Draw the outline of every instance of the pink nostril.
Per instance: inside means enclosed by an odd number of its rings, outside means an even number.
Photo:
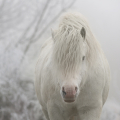
[[[75,87],[76,93],[78,89],[79,88]]]
[[[64,87],[62,87],[62,91],[64,91]]]
[[[64,87],[62,87],[62,92],[64,97],[66,94],[66,93],[64,89]]]

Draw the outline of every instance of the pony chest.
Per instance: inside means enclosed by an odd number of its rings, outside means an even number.
[[[80,93],[76,102],[77,102],[78,106],[78,109],[82,111],[84,111],[88,109],[94,108],[95,107],[99,105],[97,104],[101,104],[102,100],[102,95],[101,97],[102,91],[103,90],[97,89],[100,87],[96,88],[98,87],[90,87],[86,86],[88,87],[80,91]]]
[[[64,117],[68,117],[75,116],[77,115],[78,111],[76,106],[72,106],[68,105],[69,106],[65,106],[62,110],[61,108],[61,112]]]

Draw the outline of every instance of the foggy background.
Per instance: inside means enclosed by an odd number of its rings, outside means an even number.
[[[97,39],[100,43],[106,55],[110,65],[111,71],[111,77],[112,77],[110,90],[109,97],[106,102],[101,116],[101,120],[120,120],[120,62],[120,4],[120,0],[0,0],[0,120],[45,120],[36,96],[34,89],[34,83],[35,74],[34,76],[35,67],[40,51],[41,45],[47,38],[51,36],[51,28],[54,29],[60,15],[68,9],[80,12],[85,16],[93,32]]]

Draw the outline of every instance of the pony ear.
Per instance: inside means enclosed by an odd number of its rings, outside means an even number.
[[[84,27],[82,27],[81,32],[80,32],[83,38],[85,39],[86,35],[86,32]]]

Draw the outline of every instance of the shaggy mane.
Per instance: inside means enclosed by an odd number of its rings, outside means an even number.
[[[95,58],[96,58],[98,51],[100,51],[101,51],[99,44],[95,39],[95,38],[92,33],[88,25],[88,24],[85,19],[81,14],[77,13],[67,13],[63,15],[61,21],[59,25],[59,28],[55,31],[53,36],[54,42],[53,55],[54,63],[56,63],[56,66],[64,71],[65,74],[70,73],[74,73],[80,69],[81,59],[84,53],[84,51],[83,41],[85,45],[86,44],[87,53],[86,58],[89,63],[89,64],[94,63]],[[80,32],[82,28],[83,27],[84,27],[86,31],[86,36],[84,41],[81,35]],[[99,50],[97,51],[95,50]]]

